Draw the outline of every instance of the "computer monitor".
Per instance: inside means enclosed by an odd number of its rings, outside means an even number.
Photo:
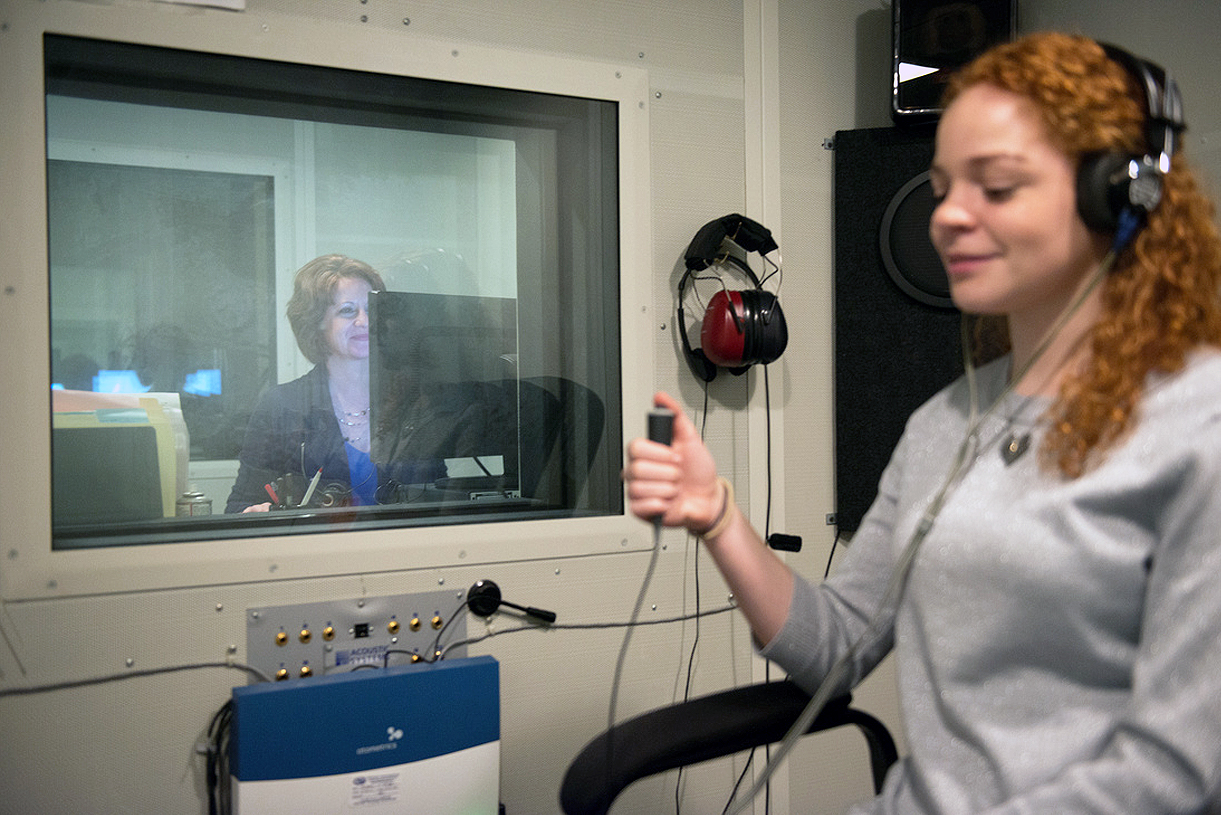
[[[485,497],[520,497],[520,416],[518,378],[517,303],[514,298],[384,291],[370,294],[370,417],[373,430],[371,454],[381,473],[380,503],[419,501],[423,498],[462,500]]]

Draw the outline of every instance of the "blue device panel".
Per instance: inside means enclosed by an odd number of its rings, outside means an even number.
[[[302,681],[267,683],[234,688],[230,765],[234,778],[240,782],[319,777],[361,772],[437,757],[499,740],[499,697],[498,664],[490,655],[470,658],[327,675]]]

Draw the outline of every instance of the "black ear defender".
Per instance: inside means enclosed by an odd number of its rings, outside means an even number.
[[[1164,68],[1113,45],[1099,43],[1109,58],[1123,67],[1135,81],[1141,92],[1145,117],[1146,154],[1134,155],[1118,152],[1104,152],[1089,154],[1083,158],[1077,177],[1077,209],[1085,224],[1093,230],[1106,233],[1118,232],[1123,217],[1132,218],[1138,224],[1143,223],[1144,217],[1158,205],[1162,195],[1163,177],[1169,170],[1179,137],[1186,127],[1181,96],[1176,82]]]
[[[781,267],[767,256],[779,248],[768,228],[740,214],[731,214],[711,221],[699,229],[684,253],[685,270],[678,285],[678,328],[685,357],[694,375],[705,382],[713,381],[720,366],[739,376],[755,364],[767,364],[777,360],[786,348],[788,339],[787,325],[776,295],[763,288],[762,281],[747,263],[723,245],[727,240],[748,252],[756,252],[777,271]],[[693,346],[688,335],[684,302],[685,291],[689,281],[693,287],[696,274],[716,264],[732,266],[745,274],[752,284],[752,288],[741,290],[722,289],[710,299],[701,322],[699,347]]]

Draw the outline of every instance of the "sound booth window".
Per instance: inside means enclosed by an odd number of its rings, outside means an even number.
[[[47,34],[45,54],[52,431],[52,546],[56,549],[306,533],[316,531],[621,514],[617,102]]]

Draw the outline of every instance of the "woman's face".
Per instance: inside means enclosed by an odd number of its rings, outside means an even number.
[[[331,356],[349,359],[367,359],[369,353],[368,297],[372,288],[363,279],[347,277],[340,280],[336,287],[332,301],[323,320],[322,329],[327,338]]]
[[[937,132],[930,184],[937,202],[930,221],[930,236],[948,274],[952,298],[958,307],[971,314],[1006,314],[1015,319],[1027,314],[1045,322],[1061,312],[1105,252],[1106,239],[1088,231],[1075,210],[1075,164],[1046,138],[1045,129],[1032,102],[1018,95],[984,83],[964,90],[943,113]]]

